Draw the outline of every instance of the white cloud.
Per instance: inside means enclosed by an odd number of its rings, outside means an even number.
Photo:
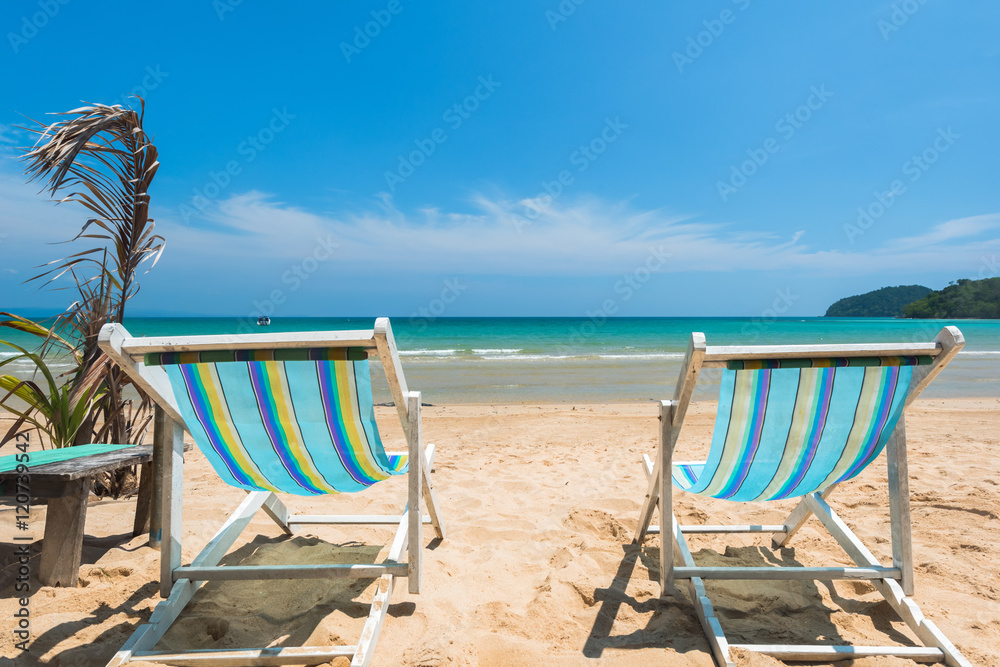
[[[953,240],[978,236],[982,233],[1000,228],[1000,214],[990,214],[957,219],[938,224],[926,233],[915,236],[898,239],[892,243],[891,247],[901,249],[909,249],[932,248]]]
[[[575,276],[612,275],[636,268],[654,248],[671,254],[662,272],[788,271],[835,276],[940,270],[960,276],[973,274],[984,257],[1000,252],[1000,213],[943,221],[927,231],[874,246],[860,243],[848,250],[826,250],[809,243],[811,234],[800,230],[789,236],[700,220],[661,209],[640,210],[628,202],[609,202],[591,198],[559,199],[528,216],[540,202],[478,195],[469,202],[470,212],[451,212],[432,207],[411,214],[397,210],[389,196],[361,213],[332,214],[305,210],[260,192],[248,192],[224,198],[206,212],[205,224],[195,227],[182,224],[177,211],[153,207],[158,231],[168,239],[164,258],[174,272],[218,266],[220,274],[250,275],[258,266],[299,262],[331,241],[338,244],[332,261],[324,264],[324,270],[343,275],[464,275]],[[81,208],[69,205],[54,206],[36,184],[26,184],[14,164],[0,164],[0,235],[0,267],[24,270],[68,253],[70,247],[45,245],[72,238],[86,217]]]
[[[257,191],[227,198],[207,216],[211,224],[203,228],[181,227],[165,223],[172,252],[189,256],[233,257],[246,260],[283,258],[293,262],[310,254],[320,239],[331,237],[339,244],[335,264],[342,273],[372,271],[406,274],[523,275],[609,275],[629,269],[644,261],[653,247],[672,254],[664,272],[703,271],[711,272],[800,270],[846,276],[890,271],[947,270],[963,275],[987,252],[1000,248],[1000,238],[977,238],[1000,226],[1000,213],[945,221],[924,234],[898,239],[877,248],[845,252],[818,249],[807,244],[808,235],[803,230],[784,238],[768,232],[734,230],[732,226],[699,221],[660,210],[637,211],[626,203],[609,203],[593,199],[556,203],[542,209],[532,220],[525,216],[527,203],[481,196],[472,199],[473,213],[448,213],[433,207],[408,216],[392,206],[391,200],[385,198],[376,210],[347,215],[323,215],[285,204]]]

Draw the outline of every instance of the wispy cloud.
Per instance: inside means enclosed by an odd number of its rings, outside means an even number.
[[[369,275],[373,272],[398,275],[610,276],[630,269],[653,249],[671,255],[662,272],[770,272],[777,271],[836,276],[923,271],[944,271],[960,276],[969,274],[985,254],[1000,253],[1000,213],[943,221],[927,230],[874,247],[845,251],[820,248],[805,230],[788,236],[709,221],[663,209],[641,210],[629,202],[610,202],[594,198],[563,198],[543,208],[531,221],[524,216],[527,200],[480,194],[470,199],[467,212],[453,212],[431,207],[411,213],[398,210],[388,196],[358,213],[329,213],[306,210],[265,193],[253,191],[229,196],[210,209],[204,221],[196,227],[182,224],[173,211],[153,208],[158,230],[168,239],[164,262],[180,271],[196,265],[201,273],[218,269],[220,276],[250,275],[258,266],[299,262],[317,247],[336,243],[336,253],[323,270],[342,275]],[[43,243],[67,240],[78,231],[84,212],[69,206],[55,206],[38,192],[38,184],[25,185],[22,176],[0,166],[0,230],[7,235],[0,252],[3,267],[25,269],[66,253]]]
[[[902,238],[890,243],[890,248],[903,249],[912,249],[933,248],[960,239],[967,239],[980,236],[985,232],[1000,229],[1000,214],[990,214],[952,220],[936,225],[928,232],[918,235]]]
[[[590,198],[548,206],[532,221],[522,217],[525,202],[478,195],[472,199],[473,213],[453,213],[430,207],[410,215],[397,210],[388,198],[368,212],[346,215],[331,215],[305,211],[257,191],[229,197],[210,216],[207,228],[172,228],[169,237],[175,252],[247,259],[285,257],[292,260],[310,250],[319,238],[332,237],[339,245],[336,264],[343,272],[377,270],[408,274],[525,275],[609,275],[628,268],[655,247],[672,254],[665,272],[703,271],[707,272],[805,270],[846,276],[918,268],[962,271],[978,260],[984,250],[1000,247],[1000,238],[982,238],[1000,227],[1000,213],[945,221],[925,233],[895,240],[871,250],[844,252],[813,247],[805,230],[784,238],[768,232],[737,230],[732,226],[707,222],[661,210],[637,210],[628,203],[612,203]]]

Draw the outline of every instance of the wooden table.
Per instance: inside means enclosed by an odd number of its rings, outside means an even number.
[[[48,498],[48,505],[38,577],[43,585],[76,587],[82,555],[82,546],[89,494],[95,478],[98,474],[136,465],[142,466],[133,531],[133,537],[148,529],[152,492],[152,445],[140,445],[114,451],[88,455],[67,460],[30,467],[30,484],[31,498]],[[0,472],[0,496],[11,496],[15,494],[17,472]]]

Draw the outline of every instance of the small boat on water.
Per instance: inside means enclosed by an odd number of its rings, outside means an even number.
[[[257,322],[257,326],[267,326],[271,324],[271,319],[267,316],[259,316]]]

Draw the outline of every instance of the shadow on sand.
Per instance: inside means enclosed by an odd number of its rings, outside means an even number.
[[[876,629],[890,641],[913,646],[913,640],[893,627],[891,622],[898,620],[891,608],[881,597],[872,601],[846,598],[839,594],[831,582],[801,581],[729,581],[706,581],[706,589],[729,643],[812,644],[842,645],[852,643],[843,637],[832,618],[839,610],[825,605],[818,583],[825,587],[834,603],[847,613],[868,616]],[[639,563],[645,568],[651,581],[657,581],[659,573],[659,548],[627,544],[617,571],[608,588],[596,589],[594,596],[601,606],[582,652],[588,658],[600,658],[605,649],[669,648],[680,653],[694,651],[705,653],[710,649],[690,598],[686,581],[678,581],[673,596],[661,599],[654,596],[641,600],[627,590]],[[792,548],[774,549],[754,547],[728,547],[724,553],[703,549],[694,554],[695,562],[705,566],[801,566]],[[631,625],[626,618],[652,613],[645,626],[623,634],[612,634],[616,625]],[[867,582],[841,582],[861,594],[875,591]]]

